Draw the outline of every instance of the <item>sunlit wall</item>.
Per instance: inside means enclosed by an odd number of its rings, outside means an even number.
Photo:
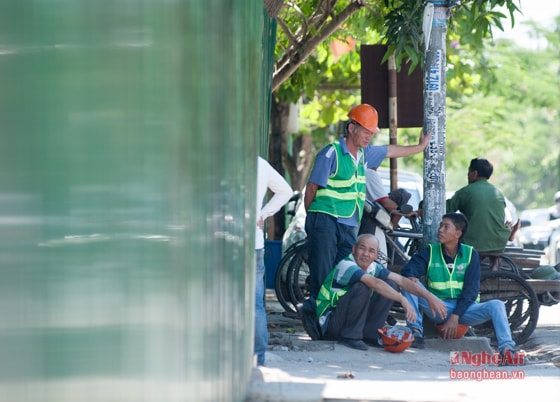
[[[242,401],[252,365],[254,195],[256,156],[259,146],[259,117],[263,111],[263,0],[158,0],[2,0],[0,10],[0,402],[49,401]]]

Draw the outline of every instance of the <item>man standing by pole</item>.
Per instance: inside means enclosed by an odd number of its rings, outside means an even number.
[[[306,186],[304,202],[307,213],[305,227],[307,235],[308,263],[310,271],[309,284],[310,297],[305,303],[297,306],[305,328],[312,339],[318,339],[319,335],[316,311],[316,301],[323,282],[335,264],[350,254],[357,237],[358,226],[362,216],[366,195],[365,170],[369,168],[377,168],[385,158],[398,158],[421,152],[425,149],[430,139],[431,133],[425,135],[421,132],[418,144],[405,146],[401,145],[372,146],[370,142],[375,134],[379,132],[377,110],[369,104],[356,105],[349,113],[344,135],[338,140],[328,145],[318,153],[308,182]]]

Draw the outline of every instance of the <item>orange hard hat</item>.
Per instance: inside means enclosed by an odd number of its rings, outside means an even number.
[[[459,339],[463,337],[467,332],[469,330],[469,326],[462,324],[458,324],[457,328],[456,335],[453,339]],[[440,337],[444,338],[444,334],[442,328],[443,324],[438,324],[436,327],[438,333]]]
[[[368,130],[374,133],[378,133],[380,130],[378,127],[378,114],[375,108],[368,104],[361,104],[356,106],[348,113],[348,117]]]
[[[405,326],[400,325],[396,325],[391,328],[385,327],[377,330],[381,335],[384,350],[390,352],[394,353],[398,353],[403,351],[407,349],[412,343],[414,339],[411,329]]]

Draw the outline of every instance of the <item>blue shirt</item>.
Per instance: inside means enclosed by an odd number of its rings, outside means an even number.
[[[329,144],[318,153],[310,175],[309,182],[316,184],[322,188],[326,188],[329,177],[333,175],[337,168],[337,164],[336,153],[333,145]],[[365,168],[377,168],[387,156],[387,145],[378,146],[368,145],[358,152],[358,161],[363,151],[364,157],[364,164]],[[338,218],[336,222],[351,226],[359,226],[358,211],[350,218]],[[339,139],[342,152],[345,154],[349,153],[344,136]]]

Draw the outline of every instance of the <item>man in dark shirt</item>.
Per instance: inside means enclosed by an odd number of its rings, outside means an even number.
[[[423,340],[422,311],[428,318],[436,323],[443,323],[442,330],[445,338],[455,338],[459,323],[469,326],[476,325],[492,320],[498,342],[498,348],[502,356],[513,351],[515,344],[512,338],[504,303],[496,299],[481,303],[477,301],[480,287],[480,261],[478,253],[473,247],[462,243],[463,238],[468,229],[468,222],[464,215],[457,213],[449,213],[443,216],[438,232],[438,242],[431,244],[412,257],[402,270],[400,274],[424,286],[418,279],[425,277],[425,286],[427,290],[442,300],[447,306],[447,317],[433,315],[426,301],[405,291],[402,293],[416,310],[417,320],[406,323],[414,332],[415,340],[412,347],[423,348]]]

